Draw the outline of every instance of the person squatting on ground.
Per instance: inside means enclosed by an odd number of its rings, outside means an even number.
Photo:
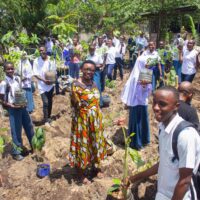
[[[3,106],[8,109],[10,123],[12,140],[12,153],[13,159],[20,161],[24,158],[23,153],[22,132],[22,127],[24,128],[26,136],[27,136],[30,146],[31,146],[32,136],[33,138],[34,132],[33,125],[30,117],[25,105],[21,106],[18,106],[14,104],[15,98],[15,92],[19,90],[20,90],[20,79],[18,76],[14,76],[14,67],[13,63],[7,61],[4,65],[4,70],[6,75],[5,80],[0,83],[0,100]]]
[[[100,161],[106,158],[107,154],[106,149],[106,139],[104,134],[104,130],[102,120],[102,115],[99,104],[100,96],[98,89],[93,81],[93,76],[97,67],[93,61],[88,60],[84,62],[81,66],[81,70],[83,74],[77,81],[73,82],[72,86],[71,95],[72,114],[71,137],[71,141],[69,157],[71,167],[76,167],[78,171],[78,174],[82,182],[86,184],[90,182],[84,173],[88,167],[92,167],[93,170],[98,171],[97,176],[102,176],[100,169]]]
[[[44,46],[40,46],[39,48],[40,56],[34,60],[33,67],[33,71],[34,75],[38,80],[38,89],[42,99],[43,105],[43,115],[44,117],[43,122],[46,123],[50,123],[51,121],[51,116],[53,100],[54,84],[52,81],[46,79],[45,76],[46,72],[52,71],[56,73],[55,64],[53,61],[51,61],[49,56],[48,56],[46,52],[46,48]]]
[[[192,190],[194,193],[194,200],[196,200],[196,194],[194,186],[191,183],[192,178],[192,174],[197,172],[199,166],[200,160],[200,138],[195,128],[191,127],[184,128],[180,133],[177,142],[177,148],[179,159],[174,159],[174,153],[172,147],[172,140],[174,132],[176,128],[183,120],[177,113],[179,105],[179,96],[178,91],[174,88],[170,86],[165,86],[155,91],[153,98],[153,105],[152,105],[156,120],[160,122],[159,127],[159,153],[160,157],[159,162],[150,168],[145,171],[130,177],[128,181],[133,182],[143,179],[158,173],[158,182],[157,189],[156,200],[192,200]]]

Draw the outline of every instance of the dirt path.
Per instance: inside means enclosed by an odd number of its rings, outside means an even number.
[[[102,179],[94,178],[92,183],[89,185],[83,185],[81,186],[76,183],[76,172],[68,166],[67,155],[69,151],[70,137],[70,106],[68,93],[66,96],[59,95],[54,97],[53,111],[54,121],[50,127],[44,127],[46,131],[46,143],[42,153],[44,159],[44,163],[49,163],[51,167],[51,176],[41,179],[37,178],[36,173],[37,163],[32,159],[32,155],[27,156],[23,161],[19,162],[13,160],[9,154],[10,148],[10,143],[7,147],[2,159],[0,161],[0,168],[4,177],[4,183],[3,187],[0,187],[0,200],[56,200],[103,200],[107,199],[107,190],[112,184],[112,179],[115,177],[122,177],[123,165],[122,166],[124,153],[123,146],[123,136],[121,128],[113,124],[113,121],[120,117],[126,117],[128,120],[128,111],[124,109],[119,97],[125,81],[123,83],[119,81],[115,89],[111,89],[107,88],[105,93],[110,94],[112,102],[109,108],[104,108],[103,110],[105,125],[105,130],[109,138],[111,138],[116,145],[117,149],[115,153],[107,158],[102,164],[102,168],[106,177]],[[158,142],[156,137],[157,125],[153,117],[151,106],[149,107],[151,130],[151,144],[140,151],[143,160],[147,162],[150,161],[152,165],[158,155],[157,152]],[[134,191],[136,198],[145,200],[154,199],[156,188],[155,180],[156,176],[138,185]],[[36,104],[36,111],[32,116],[33,121],[37,123],[42,119],[42,106],[40,96],[36,95],[34,97]],[[196,94],[194,98],[194,104],[200,112],[199,96],[200,98],[200,85],[199,74],[195,79],[195,87]],[[5,130],[1,130],[0,134],[6,135],[10,135],[8,118],[1,118],[0,121],[1,127],[8,128]],[[129,158],[129,174],[137,171],[136,167]],[[28,147],[26,138],[23,135],[24,145]],[[124,79],[128,79],[128,73],[127,72]]]

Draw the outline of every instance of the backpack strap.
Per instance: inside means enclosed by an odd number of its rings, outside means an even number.
[[[173,133],[172,140],[172,148],[174,156],[172,159],[172,161],[173,163],[176,159],[179,160],[178,152],[177,148],[178,138],[179,135],[182,130],[188,127],[194,127],[192,128],[196,129],[195,125],[189,122],[184,120],[185,121],[180,122],[176,128]],[[191,196],[191,200],[195,200],[195,196],[193,186],[192,188],[192,183],[190,186]],[[194,179],[195,181],[194,176],[194,175],[193,173],[192,179],[195,185]],[[200,166],[199,167],[200,169]],[[196,186],[195,187],[196,189]]]
[[[195,126],[191,123],[187,121],[183,120],[185,121],[180,122],[176,128],[173,133],[172,140],[172,148],[174,156],[172,159],[172,161],[173,163],[176,159],[179,160],[178,150],[177,149],[178,137],[181,131],[186,128],[188,127],[192,127],[195,128]]]

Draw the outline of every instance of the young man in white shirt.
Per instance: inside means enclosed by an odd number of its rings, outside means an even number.
[[[46,123],[51,122],[51,118],[50,120],[51,115],[53,99],[54,83],[53,84],[50,80],[46,80],[45,75],[45,73],[49,71],[54,71],[56,74],[55,63],[50,60],[50,57],[47,56],[46,49],[44,46],[40,46],[39,50],[40,54],[40,57],[39,57],[34,60],[33,67],[33,71],[34,75],[38,80],[38,88],[42,99],[43,105],[44,123]]]
[[[157,90],[154,95],[153,100],[153,108],[156,120],[160,122],[159,129],[160,127],[159,136],[159,149],[160,161],[152,167],[145,171],[129,178],[130,182],[133,182],[154,175],[158,173],[158,184],[157,189],[156,200],[192,200],[191,186],[194,192],[194,200],[197,200],[196,195],[195,189],[192,183],[192,177],[193,173],[196,174],[200,163],[200,138],[197,131],[191,127],[184,128],[180,133],[177,142],[177,148],[179,159],[174,159],[174,153],[172,147],[172,140],[173,134],[176,128],[183,120],[177,113],[179,105],[179,96],[178,92],[174,87],[167,86]]]
[[[51,56],[53,51],[53,48],[54,44],[50,37],[48,37],[48,38],[45,45],[48,57],[49,56]]]
[[[107,42],[108,49],[106,53],[105,64],[106,64],[105,68],[107,76],[110,81],[113,80],[113,70],[115,66],[116,62],[115,60],[116,56],[116,49],[112,44],[112,39],[108,39]]]
[[[116,62],[115,66],[114,71],[113,79],[116,80],[117,74],[117,69],[119,69],[120,75],[121,80],[123,80],[123,72],[124,58],[126,51],[126,45],[124,41],[124,37],[122,35],[120,38],[120,44],[119,44],[117,48],[116,46],[116,59],[115,57]]]
[[[7,61],[4,65],[4,70],[6,74],[5,80],[3,80],[0,84],[0,102],[3,106],[7,108],[9,115],[10,124],[12,140],[12,155],[14,160],[21,161],[24,157],[23,153],[22,132],[22,127],[24,128],[26,136],[27,136],[30,146],[31,146],[32,138],[34,134],[34,131],[32,122],[29,114],[26,108],[26,105],[15,105],[15,92],[20,90],[20,79],[18,76],[14,76],[14,67],[13,63]]]
[[[193,40],[189,40],[187,44],[187,48],[183,49],[184,48],[179,47],[179,54],[180,60],[182,63],[181,80],[182,81],[187,81],[192,82],[195,76],[197,69],[199,66],[198,56],[198,52],[194,49],[195,41]]]

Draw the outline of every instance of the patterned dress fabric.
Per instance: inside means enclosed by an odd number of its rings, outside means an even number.
[[[90,87],[84,85],[77,81],[72,84],[71,98],[72,108],[72,116],[71,137],[71,141],[69,157],[70,162],[70,166],[85,169],[88,165],[95,164],[99,165],[101,160],[105,159],[107,155],[106,152],[106,141],[103,128],[102,119],[102,114],[99,106],[100,94],[94,82]]]

